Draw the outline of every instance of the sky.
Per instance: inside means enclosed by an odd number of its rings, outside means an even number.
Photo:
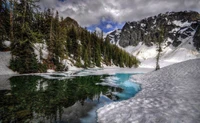
[[[60,15],[61,16],[66,17],[68,16],[76,20],[82,27],[87,27],[89,31],[90,30],[92,31],[101,29],[105,33],[106,33],[118,28],[122,28],[125,23],[126,22],[131,21],[135,21],[162,13],[174,11],[182,11],[189,10],[196,11],[200,12],[200,0],[40,0],[40,5],[42,9],[47,8],[54,8],[54,10],[58,10]]]

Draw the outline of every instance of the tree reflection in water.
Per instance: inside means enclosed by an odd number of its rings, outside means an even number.
[[[9,122],[71,122],[80,122],[80,118],[87,116],[87,112],[88,112],[96,105],[100,102],[102,95],[106,95],[111,100],[115,99],[116,100],[119,98],[111,94],[114,91],[120,92],[123,89],[106,86],[96,85],[96,83],[100,83],[107,75],[103,75],[101,76],[89,76],[77,77],[69,79],[60,80],[56,79],[46,79],[40,76],[21,76],[11,77],[10,80],[11,90],[0,90],[0,122],[4,123]]]

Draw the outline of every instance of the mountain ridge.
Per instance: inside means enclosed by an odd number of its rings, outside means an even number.
[[[200,15],[198,12],[190,11],[183,11],[181,12],[169,12],[155,16],[150,17],[140,20],[141,21],[126,22],[124,26],[118,34],[115,30],[106,36],[110,39],[110,42],[122,48],[131,54],[136,56],[143,63],[141,65],[142,67],[144,62],[146,64],[144,66],[154,67],[153,63],[155,63],[155,59],[157,55],[157,51],[158,37],[156,37],[156,33],[160,33],[160,31],[164,31],[163,35],[162,46],[163,51],[161,54],[161,59],[162,63],[167,62],[173,62],[163,65],[163,67],[170,64],[174,62],[179,62],[199,57],[200,43]]]

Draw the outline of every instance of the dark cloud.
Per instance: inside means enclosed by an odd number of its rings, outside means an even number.
[[[103,18],[110,19],[116,22],[120,22],[137,20],[150,16],[157,15],[157,14],[169,11],[177,11],[192,10],[199,11],[200,13],[200,1],[198,0],[41,0],[40,5],[41,5],[43,9],[44,7],[49,8],[53,8],[59,11],[61,16],[65,17],[69,16],[75,19],[79,22],[80,25],[85,26],[89,26],[94,24],[98,24]]]

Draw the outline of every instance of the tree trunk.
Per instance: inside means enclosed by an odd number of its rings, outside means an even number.
[[[159,43],[158,54],[156,60],[157,60],[156,63],[156,69],[154,70],[159,70],[160,68],[159,64],[160,54],[162,50],[161,47],[161,42],[159,40]]]
[[[13,14],[14,8],[14,4],[15,0],[13,3],[13,0],[10,0],[10,8],[11,6],[10,11],[10,40],[13,44],[14,37],[13,30]]]

